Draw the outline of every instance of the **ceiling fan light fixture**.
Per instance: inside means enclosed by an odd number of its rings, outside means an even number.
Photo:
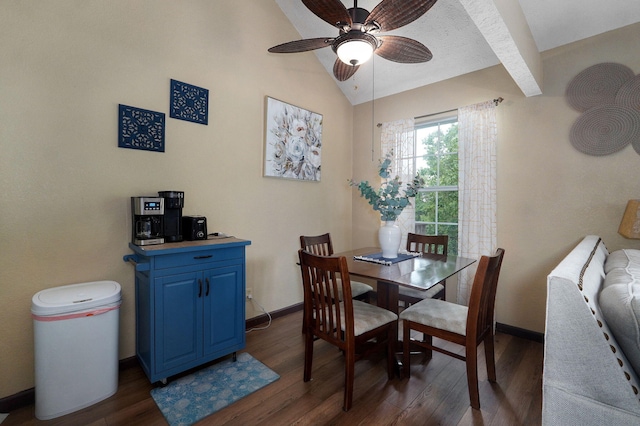
[[[373,53],[373,46],[368,42],[360,40],[351,40],[340,45],[337,49],[337,54],[340,60],[346,64],[354,66],[359,65],[369,60]]]
[[[374,36],[358,31],[352,31],[342,35],[336,39],[333,46],[335,52],[341,61],[348,65],[355,66],[361,65],[370,59],[374,51],[378,46],[377,40]]]

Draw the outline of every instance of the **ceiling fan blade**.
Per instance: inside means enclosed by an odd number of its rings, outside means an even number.
[[[389,31],[403,26],[417,19],[423,15],[435,4],[437,0],[382,0],[372,11],[366,19],[367,22],[376,21],[380,27],[380,31]]]
[[[272,53],[295,53],[309,51],[325,47],[330,46],[334,39],[332,38],[313,38],[311,39],[305,39],[293,41],[285,43],[269,48],[268,51]]]
[[[375,51],[375,53],[385,59],[396,62],[403,63],[417,63],[426,62],[432,59],[433,55],[429,49],[421,43],[415,40],[399,36],[377,36],[382,43]]]
[[[348,65],[343,62],[338,58],[334,64],[333,71],[335,78],[339,81],[345,81],[355,74],[359,67],[358,65],[354,66]]]
[[[333,26],[338,26],[337,24],[341,22],[350,25],[352,24],[352,19],[343,3],[338,0],[302,0],[302,3],[312,12],[317,16],[328,23]]]

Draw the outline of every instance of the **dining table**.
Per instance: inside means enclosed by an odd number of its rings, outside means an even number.
[[[435,285],[447,279],[476,262],[475,259],[452,255],[417,253],[399,253],[397,259],[386,259],[381,257],[381,249],[377,247],[366,247],[337,253],[333,255],[346,257],[349,272],[350,276],[354,276],[372,279],[376,281],[377,305],[398,314],[399,310],[399,303],[398,298],[400,286],[426,291]],[[402,360],[396,356],[395,365],[396,373],[402,378]],[[396,344],[398,352],[402,351],[401,335],[399,332]],[[419,353],[424,348],[417,348]]]
[[[375,280],[377,284],[377,305],[398,314],[398,298],[400,286],[425,291],[437,284],[449,278],[474,263],[475,259],[452,255],[432,254],[400,254],[398,259],[386,259],[380,257],[381,249],[377,247],[365,247],[333,254],[337,256],[345,256],[346,258],[350,275]]]

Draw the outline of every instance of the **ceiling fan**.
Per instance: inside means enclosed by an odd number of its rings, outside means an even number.
[[[391,35],[376,35],[381,32],[393,30],[408,24],[422,16],[435,4],[437,0],[383,0],[370,12],[357,6],[357,0],[354,0],[354,8],[347,9],[340,0],[302,0],[303,4],[313,13],[339,30],[339,35],[334,37],[304,39],[285,43],[272,47],[268,51],[274,53],[293,53],[309,51],[329,46],[338,56],[333,68],[334,77],[339,81],[346,81],[357,71],[360,65],[368,60],[373,53],[388,60],[401,63],[418,63],[430,61],[433,55],[429,49],[420,42],[406,37]]]

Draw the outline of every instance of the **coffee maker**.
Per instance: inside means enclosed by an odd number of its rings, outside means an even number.
[[[163,235],[166,242],[179,242],[183,240],[182,223],[182,210],[184,206],[184,192],[180,191],[161,191],[157,194],[164,199],[164,216]]]
[[[132,229],[132,243],[140,246],[158,244],[163,244],[165,241],[163,235],[164,198],[159,197],[131,197]]]

